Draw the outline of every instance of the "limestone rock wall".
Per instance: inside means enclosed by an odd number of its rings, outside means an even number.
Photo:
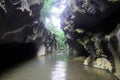
[[[14,59],[13,60],[17,58],[22,59],[23,57],[27,57],[36,55],[39,49],[43,44],[45,47],[47,52],[55,51],[57,44],[55,37],[55,35],[52,35],[51,32],[46,29],[44,24],[40,18],[41,17],[40,13],[41,9],[43,6],[43,0],[0,0],[0,56],[1,62],[6,57],[8,62],[10,59]],[[47,49],[50,48],[49,50]],[[49,35],[49,39],[48,37]]]
[[[62,28],[65,33],[67,39],[66,42],[69,45],[71,54],[75,54],[80,56],[90,56],[85,60],[84,64],[86,65],[90,65],[94,67],[100,68],[108,70],[113,73],[119,76],[119,72],[120,68],[119,63],[119,52],[120,54],[119,45],[119,31],[120,27],[118,26],[117,28],[117,26],[120,22],[120,15],[119,17],[120,11],[120,2],[119,0],[115,1],[109,0],[68,0],[66,8],[61,16],[62,22],[61,21]],[[71,52],[71,51],[75,51],[76,52]],[[72,49],[74,50],[71,50]],[[77,51],[77,54],[76,53]]]

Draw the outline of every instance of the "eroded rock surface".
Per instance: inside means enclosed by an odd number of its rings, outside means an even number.
[[[67,0],[66,3],[66,7],[61,16],[61,27],[65,34],[67,39],[65,43],[69,45],[69,47],[70,55],[77,56],[83,56],[88,58],[84,61],[84,64],[91,65],[91,66],[100,68],[108,70],[113,73],[120,78],[120,64],[119,66],[120,58],[120,25],[118,25],[120,22],[120,1],[118,0]],[[54,52],[58,47],[58,45],[55,38],[56,36],[54,35],[49,31],[45,28],[45,25],[40,18],[41,17],[40,12],[44,4],[43,5],[44,0],[0,0],[0,52],[1,58],[0,56],[1,61],[7,56],[9,62],[12,58],[14,62],[15,59],[21,59],[21,57],[27,57],[28,55],[32,56],[40,50],[37,49],[41,49],[43,50],[41,55],[45,55],[47,51],[48,52]],[[57,0],[55,1],[58,2]]]
[[[1,54],[0,59],[2,63],[3,60],[3,62],[5,61],[4,58],[8,58],[7,59],[6,63],[7,62],[11,61],[13,58],[13,62],[14,62],[16,58],[21,59],[25,57],[25,58],[31,56],[31,57],[37,54],[37,50],[38,52],[41,46],[45,46],[45,55],[47,52],[51,52],[55,51],[58,45],[55,38],[55,35],[54,35],[49,31],[46,29],[44,24],[42,20],[40,20],[41,14],[40,16],[40,12],[43,6],[43,0],[39,0],[37,3],[36,0],[1,0],[0,3],[0,56]],[[49,35],[49,39],[48,37]]]
[[[69,45],[71,54],[75,54],[74,50],[78,52],[77,53],[76,55],[83,56],[90,56],[85,60],[84,64],[94,66],[92,67],[96,67],[104,69],[108,69],[110,72],[115,73],[119,76],[119,66],[118,64],[120,60],[119,57],[119,40],[119,25],[117,28],[117,26],[120,22],[120,18],[119,13],[120,15],[120,2],[119,0],[115,1],[111,0],[74,0],[68,0],[66,9],[64,11],[61,17],[62,21],[61,23],[63,31],[64,31],[67,38],[66,43]],[[72,48],[73,50],[70,49]],[[71,52],[72,51],[74,52]]]

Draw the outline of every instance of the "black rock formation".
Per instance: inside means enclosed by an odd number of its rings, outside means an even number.
[[[51,48],[49,51],[53,51],[57,45],[57,43],[54,37],[53,37],[54,35],[49,32],[45,27],[44,23],[40,19],[41,15],[40,14],[41,9],[43,6],[43,2],[37,3],[32,3],[36,1],[31,2],[26,0],[1,0],[0,3],[0,62],[2,63],[4,63],[0,65],[9,64],[29,58],[34,57],[39,49],[41,45],[46,45],[46,42],[48,40],[49,40],[49,42],[47,44],[50,45],[46,47],[46,49]],[[50,38],[48,39],[48,35]]]
[[[118,59],[120,55],[119,54],[119,36],[120,38],[119,34],[118,36],[120,27],[117,27],[117,26],[120,22],[120,2],[119,0],[115,1],[111,0],[73,0],[75,1],[69,0],[67,6],[61,16],[61,22],[62,28],[65,33],[67,39],[66,43],[67,42],[71,51],[71,48],[73,49],[72,51],[77,51],[77,55],[81,56],[79,55],[89,56],[87,59],[87,65],[96,66],[96,64],[98,68],[103,68],[102,66],[102,63],[106,65],[103,66],[105,66],[104,69],[105,69],[109,66],[103,62],[105,61],[102,59],[106,59],[111,63],[108,70],[109,70],[114,73],[117,72],[117,76],[119,76],[119,70],[118,68],[120,65],[116,65],[120,60]],[[73,54],[76,52],[72,52],[69,54]],[[98,58],[101,62],[97,62]],[[112,68],[110,67],[111,65],[112,67]],[[101,64],[101,65],[97,65],[100,64]],[[117,55],[119,56],[116,56]]]

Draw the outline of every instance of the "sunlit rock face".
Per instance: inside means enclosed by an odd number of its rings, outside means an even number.
[[[0,3],[0,56],[1,62],[3,58],[6,57],[8,58],[7,61],[11,60],[12,58],[14,62],[14,58],[19,58],[17,57],[18,55],[20,60],[21,59],[25,56],[28,57],[29,55],[32,56],[36,54],[41,45],[43,46],[47,46],[45,48],[47,52],[52,52],[52,51],[57,45],[54,35],[50,34],[52,33],[46,29],[44,24],[40,18],[41,17],[40,13],[41,9],[43,6],[43,0],[1,0]],[[50,50],[47,49],[49,48]],[[49,39],[48,37],[49,35]]]
[[[63,31],[64,31],[67,38],[66,43],[69,45],[71,51],[70,52],[75,50],[76,52],[77,50],[77,54],[85,56],[89,56],[89,60],[88,58],[84,63],[92,66],[104,69],[108,69],[110,71],[114,73],[119,71],[119,65],[115,64],[119,62],[118,55],[119,57],[119,48],[118,50],[119,42],[119,28],[120,27],[116,28],[117,26],[120,22],[120,15],[119,17],[120,11],[120,1],[118,0],[115,1],[111,0],[70,0],[65,4],[67,4],[65,9],[62,15],[61,16],[61,23]],[[117,53],[113,52],[112,48],[115,49],[116,52]],[[105,62],[108,61],[108,64],[107,62],[105,66],[104,63]],[[103,66],[107,67],[105,68],[101,67]],[[84,52],[80,52],[84,50],[85,50]],[[70,54],[74,54],[74,52],[73,52]],[[115,55],[116,53],[118,56]],[[71,50],[72,47],[73,50]],[[82,45],[82,49],[81,47]]]

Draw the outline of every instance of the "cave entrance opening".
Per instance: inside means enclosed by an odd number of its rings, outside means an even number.
[[[45,24],[45,26],[51,33],[51,34],[55,35],[56,41],[57,41],[60,48],[66,48],[65,43],[64,43],[66,39],[63,31],[61,28],[61,15],[64,10],[66,7],[66,0],[44,0],[44,5],[41,11],[41,18]]]

